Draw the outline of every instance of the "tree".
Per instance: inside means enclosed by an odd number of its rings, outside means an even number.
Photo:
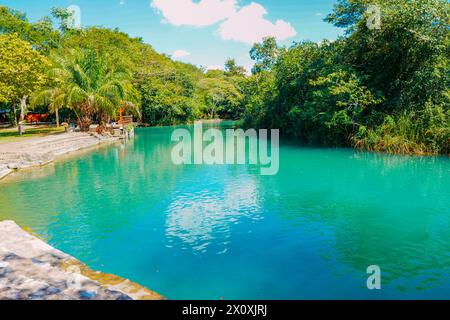
[[[262,43],[258,43],[253,46],[250,52],[250,58],[256,62],[252,70],[253,74],[259,73],[263,71],[268,71],[273,66],[277,59],[280,53],[280,49],[279,49],[275,37],[265,37]]]
[[[37,89],[45,83],[46,79],[45,74],[45,70],[49,65],[48,59],[32,48],[30,44],[22,40],[16,34],[8,34],[6,35],[0,35],[0,96],[3,100],[13,104],[15,110],[16,103],[20,105],[20,116],[19,123],[23,122],[27,106],[27,102],[30,95]],[[23,127],[19,126],[20,135],[22,132]]]
[[[256,61],[252,76],[247,79],[245,87],[246,124],[254,126],[268,128],[280,128],[284,134],[294,136],[305,142],[341,146],[351,146],[377,151],[400,153],[450,153],[450,97],[447,91],[450,85],[449,54],[450,39],[448,29],[450,18],[450,4],[444,0],[340,0],[326,20],[346,30],[346,35],[333,42],[324,41],[319,44],[310,42],[295,43],[288,49],[277,48],[275,40],[266,39],[252,48],[250,55]],[[371,28],[368,22],[372,16],[369,5],[378,7],[381,12],[381,28]]]
[[[200,106],[203,102],[203,96],[198,85],[199,81],[205,77],[204,72],[194,65],[173,61],[168,57],[158,53],[149,45],[144,43],[138,38],[131,38],[123,32],[94,27],[86,29],[78,33],[70,32],[66,34],[62,42],[62,47],[70,47],[82,50],[91,50],[102,56],[109,56],[114,57],[114,65],[118,68],[127,70],[131,77],[133,85],[141,97],[141,111],[143,123],[152,125],[169,125],[189,122],[202,117]]]
[[[448,57],[449,33],[448,26],[450,19],[450,4],[445,0],[415,0],[411,1],[397,0],[379,0],[375,1],[359,0],[341,0],[327,20],[337,26],[346,28],[349,36],[344,49],[343,55],[346,59],[346,64],[354,66],[358,72],[366,77],[368,85],[383,92],[386,97],[385,109],[390,112],[414,108],[423,108],[429,99],[441,99],[449,84],[446,70],[445,61]],[[381,11],[382,28],[378,30],[372,30],[367,27],[368,14],[364,12],[371,5],[377,5]]]
[[[195,89],[193,80],[185,74],[174,69],[161,70],[159,74],[143,79],[138,87],[142,95],[142,108],[143,118],[145,122],[151,125],[167,125],[185,123],[194,120],[198,115],[198,107],[195,100]]]
[[[246,75],[247,71],[244,67],[237,65],[235,59],[228,59],[225,63],[225,70],[227,75],[232,76],[240,76],[244,77]]]
[[[130,76],[123,70],[115,69],[111,62],[105,57],[100,56],[93,51],[72,51],[61,56],[50,73],[58,79],[56,86],[45,88],[45,90],[37,94],[37,97],[47,97],[55,109],[60,107],[65,104],[74,110],[79,120],[79,124],[82,131],[88,131],[93,120],[93,116],[96,114],[104,121],[108,121],[110,117],[114,117],[121,108],[128,107],[138,113],[136,102],[138,98],[132,87],[130,80]]]
[[[211,77],[200,80],[199,86],[203,93],[205,103],[208,109],[208,115],[210,119],[214,119],[215,117],[236,119],[240,113],[239,108],[242,104],[241,104],[243,96],[232,82],[224,78],[213,78]]]
[[[59,110],[68,105],[67,100],[67,93],[60,86],[56,84],[55,87],[43,90],[35,93],[32,98],[31,103],[33,106],[48,105],[50,113],[54,113],[56,118],[56,126],[60,127]]]
[[[51,12],[52,16],[59,21],[59,28],[62,33],[65,33],[71,29],[71,24],[73,20],[74,13],[70,10],[65,8],[57,7],[52,7]]]
[[[35,49],[45,54],[49,53],[52,48],[56,48],[58,44],[60,36],[58,32],[53,29],[51,20],[46,16],[35,23],[31,23],[27,20],[26,15],[18,11],[0,5],[0,34],[3,33],[17,34],[21,39],[30,43],[33,47]]]
[[[59,111],[60,110],[65,107],[68,108],[69,104],[68,98],[69,96],[65,86],[65,81],[66,79],[58,77],[58,74],[52,74],[51,70],[50,68],[49,78],[53,80],[48,81],[47,85],[34,92],[31,99],[31,105],[36,106],[48,105],[50,113],[54,113],[56,118],[56,124],[58,128],[60,126]],[[55,58],[53,62],[54,64],[56,59]]]

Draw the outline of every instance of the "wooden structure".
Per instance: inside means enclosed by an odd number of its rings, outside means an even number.
[[[133,116],[124,116],[122,117],[122,121],[121,123],[123,127],[124,128],[128,126],[129,124],[133,124]]]
[[[122,109],[120,109],[120,111],[119,124],[120,124],[122,128],[124,128],[129,125],[131,124],[132,126],[133,122],[133,116],[124,116],[123,114],[124,110]]]

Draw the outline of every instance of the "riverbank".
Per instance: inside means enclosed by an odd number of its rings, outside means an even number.
[[[25,231],[12,221],[2,221],[0,225],[0,300],[141,300],[164,300],[164,297],[128,280],[115,276],[93,271],[76,259],[52,247],[41,240]]]
[[[19,135],[18,128],[16,127],[8,127],[0,128],[0,144],[6,143],[23,141],[31,138],[48,136],[56,134],[61,134],[65,132],[65,128],[61,126],[62,127],[57,127],[53,125],[25,125],[25,132],[23,135]]]
[[[41,166],[53,162],[58,158],[73,152],[93,147],[102,144],[113,143],[119,141],[119,138],[111,136],[106,136],[90,133],[63,133],[40,137],[35,137],[20,141],[10,142],[0,144],[0,180],[14,171],[37,166]]]

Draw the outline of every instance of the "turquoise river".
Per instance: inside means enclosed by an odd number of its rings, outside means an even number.
[[[280,141],[280,172],[273,176],[261,176],[258,166],[242,165],[174,165],[171,160],[171,151],[175,144],[171,140],[172,127],[136,129],[136,140],[98,148],[68,157],[48,166],[18,172],[0,182],[0,220],[10,219],[31,230],[55,247],[72,255],[94,269],[128,278],[173,299],[450,299],[450,157],[404,157],[361,152],[348,149],[334,149],[302,147],[290,141]],[[382,290],[367,290],[367,267],[377,264],[381,268]]]

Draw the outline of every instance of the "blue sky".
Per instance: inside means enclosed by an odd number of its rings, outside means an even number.
[[[48,14],[53,6],[67,7],[74,4],[81,8],[81,26],[103,26],[111,28],[118,28],[132,36],[141,37],[159,52],[174,54],[179,60],[207,67],[223,66],[224,61],[228,58],[235,58],[238,63],[250,68],[252,64],[248,54],[252,42],[267,34],[276,36],[281,44],[288,45],[295,41],[308,40],[319,41],[325,38],[332,40],[343,32],[323,21],[327,13],[331,12],[335,0],[180,0],[38,0],[0,0],[0,4],[26,12],[30,20],[34,21]]]

